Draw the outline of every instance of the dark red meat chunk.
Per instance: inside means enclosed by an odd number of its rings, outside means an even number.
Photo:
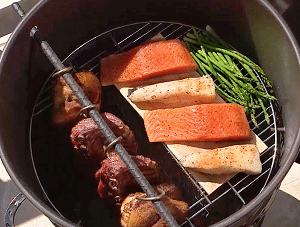
[[[104,146],[107,146],[109,143],[96,124],[92,118],[87,118],[80,121],[72,128],[70,137],[73,145],[75,149],[78,162],[81,167],[84,177],[94,179],[94,173],[99,169],[100,165],[100,161],[108,157],[104,153]],[[124,122],[114,115],[110,113],[105,112],[100,114],[101,115],[110,128],[117,137],[121,136],[122,138],[121,143],[129,154],[137,154],[139,150],[139,146],[135,138],[134,134],[127,125],[124,124]]]
[[[139,187],[138,183],[133,176],[119,156],[113,152],[110,157],[106,159],[101,162],[101,168],[96,172],[95,177],[98,181],[98,188],[97,190],[100,197],[103,198],[113,199],[117,204],[121,202],[125,197],[133,191],[136,191]],[[140,155],[138,156],[132,156],[132,160],[133,160],[149,182],[150,183],[157,184],[162,180],[160,174],[160,169],[157,163],[149,158]]]

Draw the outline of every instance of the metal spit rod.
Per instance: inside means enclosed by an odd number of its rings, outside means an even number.
[[[153,197],[155,198],[159,196],[157,194],[148,181],[139,169],[128,153],[120,143],[115,144],[115,150],[130,171],[141,187],[146,193],[148,197],[152,198]],[[38,37],[38,30],[36,26],[31,29],[30,34],[31,37],[36,39],[40,44],[43,51],[57,71],[62,70],[66,68],[50,46],[47,42]],[[64,73],[63,78],[74,93],[80,102],[84,107],[91,106],[92,104],[86,96],[81,88],[73,78],[70,73]],[[96,109],[89,110],[89,114],[109,142],[109,143],[113,142],[117,138]],[[161,216],[166,222],[170,227],[179,226],[162,201],[158,199],[159,200],[152,200],[153,203]],[[18,3],[13,3],[12,6],[22,19],[25,15],[25,13]]]

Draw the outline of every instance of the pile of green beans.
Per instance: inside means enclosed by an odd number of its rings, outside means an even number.
[[[214,76],[220,84],[216,86],[216,92],[228,102],[235,103],[244,106],[245,112],[251,116],[251,120],[257,128],[258,126],[255,116],[255,110],[261,108],[264,113],[264,116],[267,124],[270,124],[270,120],[264,104],[264,100],[276,100],[276,98],[266,92],[255,73],[258,73],[265,86],[271,87],[271,82],[261,68],[247,57],[238,52],[221,41],[206,30],[198,34],[193,27],[194,34],[187,33],[183,39],[187,46],[192,56],[199,66],[197,70],[201,76],[210,74]],[[244,69],[246,73],[242,73],[242,69]]]

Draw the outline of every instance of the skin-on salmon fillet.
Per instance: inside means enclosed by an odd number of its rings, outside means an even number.
[[[144,120],[145,128],[150,142],[163,142],[186,141],[233,141],[251,139],[251,130],[246,115],[242,106],[236,104],[226,103],[213,103],[211,104],[203,104],[171,109],[156,109],[145,113]]]
[[[120,83],[142,80],[175,73],[181,73],[196,70],[198,66],[190,54],[184,43],[179,40],[175,39],[173,40],[166,40],[148,43],[134,48],[123,53],[110,55],[100,60],[100,76],[103,87],[104,86]]]

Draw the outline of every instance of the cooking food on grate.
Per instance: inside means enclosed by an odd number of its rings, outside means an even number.
[[[101,82],[103,86],[133,81],[143,80],[155,77],[167,75],[175,73],[181,73],[196,70],[198,66],[187,49],[184,43],[179,40],[174,39],[174,40],[151,42],[134,48],[128,51],[123,53],[110,55],[100,60],[100,74]]]
[[[108,157],[106,155],[104,152],[104,146],[108,146],[109,143],[92,118],[87,118],[79,121],[71,130],[71,136],[70,134],[71,141],[74,147],[78,163],[82,173],[86,180],[90,181],[94,181],[94,174],[100,167],[100,161]],[[111,113],[105,112],[100,113],[102,117],[113,132],[117,137],[122,136],[121,143],[127,151],[131,154],[138,154],[139,150],[139,145],[137,142],[134,134],[128,126],[120,119]]]
[[[151,201],[146,201],[138,199],[138,197],[145,197],[147,194],[140,192],[135,193],[131,194],[125,198],[121,206],[121,226],[126,227],[133,227],[138,226],[149,227],[168,226],[165,222],[160,216],[158,212],[155,207]],[[164,189],[166,193],[165,196],[161,199],[164,203],[177,222],[181,223],[187,216],[189,212],[189,208],[186,202],[182,201],[179,189],[172,184],[164,184],[163,186],[159,185],[153,188],[157,191],[159,195]],[[159,186],[162,189],[158,190]]]
[[[154,190],[158,193],[156,194],[161,194],[163,191],[165,194],[165,195],[173,199],[178,200],[183,200],[182,192],[179,189],[174,183],[168,182],[164,182],[156,185],[153,185]]]
[[[193,70],[184,74],[171,74],[161,77],[157,77],[129,83],[115,84],[121,93],[144,119],[145,128],[150,142],[164,142],[170,150],[178,159],[183,166],[189,170],[193,177],[198,180],[201,185],[203,178],[206,183],[211,182],[215,189],[214,179],[202,175],[221,176],[225,176],[223,183],[237,172],[243,172],[251,174],[257,174],[261,172],[260,152],[265,149],[265,145],[258,147],[260,139],[251,131],[245,112],[242,105],[234,104],[225,104],[225,101],[218,95],[212,100],[215,110],[204,111],[203,114],[198,112],[193,106],[198,106],[205,109],[209,104],[194,105],[192,94],[196,86],[191,86],[190,89],[186,89],[188,86],[175,87],[183,81],[201,80],[210,78],[212,86],[216,88],[212,79],[208,74],[199,74]],[[187,104],[184,108],[180,100],[177,95],[182,87],[184,87],[189,94],[184,98]],[[221,106],[229,106],[237,108],[234,111],[218,108]],[[213,158],[209,164],[210,159],[206,159],[202,164],[203,154]],[[206,144],[219,144],[213,148],[206,148]],[[249,159],[240,161],[243,157],[239,154],[245,154]],[[151,116],[157,111],[160,116]],[[169,99],[173,101],[169,103],[164,101]],[[220,145],[226,143],[223,141],[228,141],[227,145]],[[190,110],[186,112],[180,110]],[[239,118],[239,122],[235,121]],[[198,158],[196,162],[193,161]]]
[[[54,107],[53,105],[52,123],[56,125],[62,125],[67,124],[74,121],[78,116],[79,112],[82,108],[81,104],[71,89],[62,77],[59,77],[56,81],[52,93]],[[75,80],[83,90],[86,95],[92,103],[97,105],[97,108],[99,111],[101,99],[101,85],[99,80],[92,72],[88,71],[83,71],[81,72],[74,73],[73,77]]]
[[[209,75],[201,77],[195,78],[188,78],[180,80],[165,82],[139,87],[129,90],[128,98],[140,108],[143,109],[172,108],[181,107],[199,104],[204,103],[210,103],[214,102],[216,96],[214,83],[212,78]]]
[[[114,152],[110,152],[109,158],[105,159],[101,162],[101,168],[95,173],[95,177],[98,181],[98,186],[97,191],[100,197],[107,200],[114,200],[117,204],[121,202],[127,195],[140,189],[137,182],[120,157]],[[149,183],[156,184],[160,183],[162,179],[160,172],[160,168],[156,162],[147,157],[140,155],[135,156],[131,156],[132,160],[133,160],[149,182]]]
[[[267,87],[272,87],[271,82],[262,69],[250,59],[237,51],[216,37],[208,31],[202,32],[198,34],[194,28],[194,34],[189,33],[183,38],[191,54],[199,66],[197,70],[201,76],[211,73],[220,84],[220,87],[216,86],[217,93],[228,102],[235,103],[244,106],[245,112],[249,114],[255,126],[259,128],[255,118],[255,110],[261,107],[264,114],[266,123],[270,124],[269,116],[265,107],[264,100],[276,100],[275,97],[267,93],[257,76],[258,75]]]
[[[213,103],[211,104],[202,104],[178,108],[162,109],[157,109],[146,112],[144,116],[144,122],[146,131],[150,142],[196,141],[234,141],[251,139],[251,131],[243,107],[237,104],[221,103]]]
[[[80,121],[72,128],[70,137],[73,145],[76,150],[80,152],[84,153],[85,157],[90,157],[95,158],[98,160],[107,158],[106,154],[103,153],[105,145],[106,147],[109,143],[92,118],[87,118]],[[117,137],[122,137],[121,143],[127,151],[131,154],[137,154],[139,150],[139,145],[136,140],[135,136],[133,132],[123,121],[113,114],[106,112],[99,113],[115,135]]]
[[[197,171],[210,174],[230,174],[239,172],[243,172],[247,174],[259,174],[262,170],[262,166],[258,149],[255,144],[237,144],[211,149],[198,149],[198,152],[195,152],[197,147],[193,147],[191,153],[183,157],[180,161],[184,167]]]
[[[162,76],[150,78],[151,79],[140,80],[131,82],[123,83],[116,84],[117,87],[125,87],[132,88],[150,85],[166,82],[174,81],[179,80],[190,78],[199,78],[199,74],[195,71],[188,71],[190,72],[178,73],[170,74]]]

